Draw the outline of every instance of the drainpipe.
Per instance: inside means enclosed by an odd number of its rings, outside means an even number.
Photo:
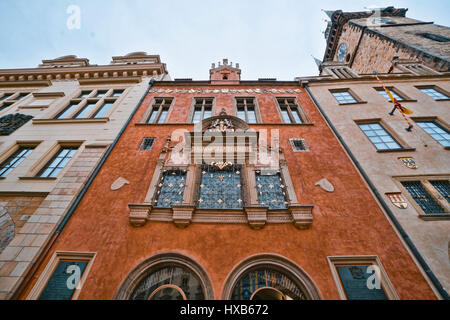
[[[71,206],[63,219],[58,226],[55,232],[45,246],[41,254],[40,254],[28,273],[17,289],[13,294],[11,298],[13,300],[18,298],[36,271],[38,267],[42,262],[52,246],[60,234],[84,196],[95,178],[102,167],[125,130],[129,124],[153,85],[155,81],[153,77],[149,82],[146,90],[144,94],[140,99],[136,106],[123,126],[111,145],[110,145],[86,183]]]
[[[359,163],[347,145],[344,140],[326,114],[310,90],[307,83],[302,84],[306,90],[321,114],[325,119],[329,126],[340,142],[356,167],[370,188],[400,234],[405,241],[427,275],[438,291],[445,300],[450,300],[450,297],[421,255],[408,235],[396,218],[388,206]]]

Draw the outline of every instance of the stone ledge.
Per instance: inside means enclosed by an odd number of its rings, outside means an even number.
[[[313,217],[312,213],[313,205],[290,205],[287,210],[271,210],[266,207],[246,207],[242,210],[236,210],[228,209],[224,210],[212,209],[199,209],[191,205],[184,205],[174,206],[170,208],[155,208],[150,204],[143,203],[141,204],[127,204],[130,210],[129,215],[130,224],[135,227],[144,226],[148,221],[155,222],[173,222],[177,227],[184,228],[193,223],[230,224],[247,224],[253,229],[259,230],[268,224],[292,224],[299,229],[306,229],[310,227],[313,221]]]

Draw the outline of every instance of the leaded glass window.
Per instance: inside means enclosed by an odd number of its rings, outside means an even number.
[[[157,124],[165,123],[169,110],[173,100],[172,98],[156,98],[152,107],[151,112],[151,113],[147,122],[148,124],[159,123]]]
[[[372,123],[368,124],[360,124],[359,126],[374,145],[378,150],[387,150],[400,149],[402,148],[386,130],[378,123]]]
[[[243,275],[235,285],[232,292],[231,300],[258,300],[258,292],[262,289],[269,289],[274,293],[278,291],[279,295],[274,294],[269,294],[266,298],[272,300],[304,300],[305,297],[302,291],[292,279],[283,273],[266,268],[259,268]],[[265,299],[261,295],[260,299]]]
[[[437,180],[433,181],[430,181],[430,182],[435,189],[449,202],[450,202],[450,184],[448,180]]]
[[[420,181],[403,181],[402,184],[412,197],[425,213],[429,214],[434,213],[444,213],[443,208],[439,206],[439,205],[425,189]]]
[[[286,187],[279,173],[271,175],[262,175],[260,171],[255,172],[256,181],[256,185],[258,198],[258,202],[260,205],[268,207],[270,209],[286,209],[288,203],[286,195]]]
[[[184,267],[174,266],[168,266],[156,270],[143,278],[134,291],[131,296],[131,300],[204,300],[205,298],[202,286],[198,277],[192,272]]]
[[[0,177],[4,177],[11,171],[16,167],[25,159],[27,155],[31,153],[34,148],[35,147],[19,147],[19,149],[15,152],[13,154],[0,164]]]
[[[370,286],[368,284],[372,284],[373,281],[368,278],[375,274],[375,269],[371,270],[367,269],[371,266],[337,266],[336,268],[339,276],[346,295],[348,300],[387,300],[387,297],[380,285],[379,288]]]
[[[195,101],[194,110],[192,120],[193,124],[201,121],[212,116],[213,98],[196,98]]]
[[[156,203],[155,207],[168,208],[172,206],[181,205],[183,198],[184,191],[185,187],[186,177],[186,172],[182,170],[165,170],[158,185],[157,198],[155,201]]]
[[[219,167],[208,165],[201,165],[201,180],[198,202],[198,208],[205,209],[242,209],[244,204],[242,188],[243,185],[241,177],[241,165],[235,165],[227,166],[221,169]]]
[[[449,147],[450,145],[450,133],[443,127],[438,124],[434,121],[417,121],[417,124],[432,137],[442,145],[445,147]]]

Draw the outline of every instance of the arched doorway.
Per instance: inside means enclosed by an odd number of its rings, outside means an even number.
[[[147,259],[132,270],[123,282],[116,295],[115,299],[147,300],[198,300],[213,299],[212,287],[209,278],[201,266],[190,258],[176,253],[167,253],[165,254],[157,254]]]

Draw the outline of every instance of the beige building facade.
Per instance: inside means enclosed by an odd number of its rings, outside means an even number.
[[[343,63],[324,63],[321,77],[297,78],[314,99],[326,118],[353,158],[374,186],[374,193],[378,193],[387,208],[385,211],[391,222],[399,224],[399,235],[403,233],[403,238],[412,243],[431,270],[446,293],[450,291],[450,207],[449,203],[450,185],[450,112],[450,73],[435,72],[422,64],[408,60],[393,60],[393,73],[380,74],[379,78],[401,104],[414,113],[407,116],[408,123],[398,110],[393,112],[393,104],[374,75],[360,75]],[[412,66],[416,72],[411,72],[406,66]],[[410,123],[413,127],[408,130]]]
[[[14,298],[14,294],[37,260],[44,247],[52,238],[93,171],[121,130],[148,89],[151,79],[158,80],[170,79],[165,66],[157,55],[149,55],[143,52],[136,52],[124,56],[114,57],[109,65],[91,65],[88,59],[67,56],[51,60],[44,60],[38,68],[0,70],[0,299]]]

